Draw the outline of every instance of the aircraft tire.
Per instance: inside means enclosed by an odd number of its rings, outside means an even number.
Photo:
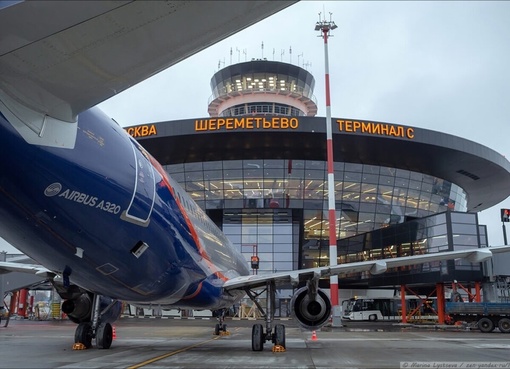
[[[218,336],[219,334],[220,336],[220,324],[216,324],[215,327],[214,331],[214,335]]]
[[[279,345],[285,348],[286,347],[285,338],[285,326],[282,324],[277,324],[276,323],[275,328],[274,345]]]
[[[252,328],[252,351],[261,351],[263,350],[264,338],[263,328],[262,324],[254,324]]]
[[[82,343],[87,349],[91,347],[92,345],[92,340],[93,332],[92,327],[90,322],[83,322],[85,323],[80,323],[77,327],[75,331],[75,343]]]
[[[101,323],[98,327],[97,329],[96,340],[97,347],[100,349],[109,349],[111,346],[113,338],[113,331],[112,327],[110,323]]]

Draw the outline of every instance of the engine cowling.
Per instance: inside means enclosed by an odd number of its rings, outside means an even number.
[[[83,322],[90,321],[90,319],[92,308],[92,300],[88,293],[83,293],[77,297],[72,299],[65,300],[62,304],[62,310],[69,318],[69,319],[75,323],[79,323]]]
[[[66,300],[62,303],[62,310],[69,318],[69,319],[75,323],[88,322],[91,320],[93,304],[91,295],[84,293],[75,298]],[[100,316],[101,322],[106,322],[111,323],[117,320],[120,316],[122,312],[122,303],[118,301],[106,311],[104,311],[113,300],[110,297],[100,296],[99,310],[104,313]]]
[[[302,327],[312,330],[320,329],[323,325],[327,323],[331,314],[331,304],[329,299],[325,293],[322,290],[318,289],[314,300],[307,287],[303,287],[296,291],[291,300],[292,313]]]

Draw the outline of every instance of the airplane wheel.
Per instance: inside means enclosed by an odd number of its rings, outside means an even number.
[[[101,349],[109,349],[111,346],[113,338],[113,331],[112,327],[110,323],[101,323],[98,327],[97,329],[96,340],[97,347]]]
[[[274,343],[275,345],[279,345],[285,348],[286,347],[285,342],[285,326],[281,324],[277,324],[276,326],[275,324],[275,338]]]
[[[227,330],[227,325],[225,324],[223,324],[221,329],[222,329],[223,332],[226,332]]]
[[[263,328],[262,324],[254,324],[252,330],[252,351],[261,351],[263,350],[264,338]]]
[[[495,327],[493,321],[485,316],[478,321],[478,327],[482,333],[489,333],[493,331]]]
[[[82,343],[87,349],[91,347],[92,345],[92,340],[93,332],[91,324],[92,323],[86,322],[82,323],[80,323],[76,329],[75,334],[75,343]]]
[[[220,324],[216,324],[215,326],[214,335],[220,335]]]
[[[503,333],[510,333],[510,319],[508,318],[501,318],[498,323],[498,326],[499,330]]]

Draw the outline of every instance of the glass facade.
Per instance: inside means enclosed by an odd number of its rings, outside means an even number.
[[[252,255],[257,255],[260,260],[258,272],[263,273],[271,273],[298,269],[298,256],[297,251],[294,245],[299,242],[299,222],[293,221],[292,216],[292,211],[286,210],[276,212],[272,211],[265,212],[263,211],[246,211],[242,212],[236,211],[225,211],[223,221],[223,230],[231,242],[239,247],[248,262],[250,261]]]
[[[169,174],[179,182],[199,205],[220,225],[229,238],[246,256],[248,263],[256,248],[261,261],[260,273],[329,265],[328,246],[329,238],[327,170],[325,161],[291,160],[257,160],[253,159],[188,163],[165,166]],[[446,250],[453,244],[446,237],[446,219],[434,218],[434,224],[425,223],[419,226],[420,235],[416,240],[367,249],[363,247],[357,251],[349,243],[357,240],[351,237],[367,232],[384,229],[397,224],[416,224],[410,221],[451,210],[465,212],[467,208],[467,197],[462,188],[443,179],[420,173],[399,169],[369,165],[337,162],[334,166],[335,170],[336,225],[339,242],[339,262],[351,262],[383,257],[410,255],[423,252],[434,252]],[[453,213],[452,225],[456,248],[478,247],[478,230],[476,224],[471,222],[473,214]]]
[[[473,213],[444,212],[420,219],[416,219],[392,226],[340,240],[338,250],[339,262],[351,262],[392,258],[426,254],[445,251],[477,249],[481,245],[486,245],[485,227],[477,225],[477,215]],[[449,261],[441,261],[391,268],[382,275],[374,276],[367,272],[355,273],[345,277],[344,282],[351,280],[360,283],[371,279],[371,284],[377,284],[377,280],[382,280],[384,284],[397,284],[402,276],[409,278],[415,275],[423,282],[427,282],[427,275],[431,276],[428,281],[435,282],[439,280],[438,276],[448,276],[449,280],[457,279],[462,280],[482,277],[481,263],[472,264],[463,258]],[[319,253],[327,251],[327,246],[322,244],[315,259],[321,258]]]

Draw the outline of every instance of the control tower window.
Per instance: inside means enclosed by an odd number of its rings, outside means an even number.
[[[289,113],[289,108],[290,107],[286,106],[275,104],[275,114],[286,115],[290,114]]]

